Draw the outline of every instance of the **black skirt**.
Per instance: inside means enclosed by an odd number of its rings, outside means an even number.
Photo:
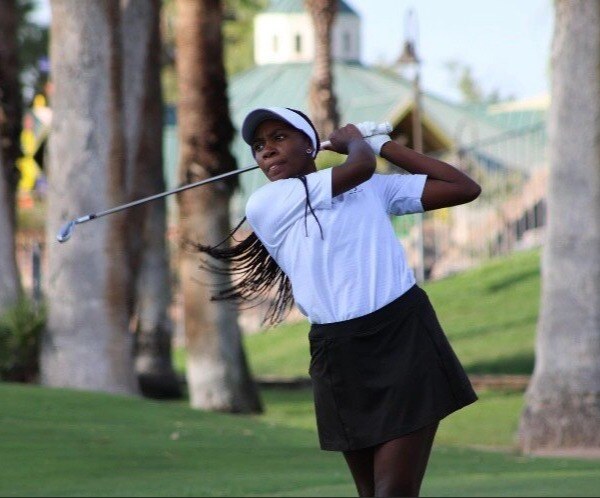
[[[389,305],[367,315],[345,321],[322,325],[313,324],[309,334],[311,357],[309,372],[312,380],[320,445],[323,450],[346,451],[370,447],[408,434],[442,419],[451,413],[477,400],[476,395],[466,374],[448,342],[426,293],[416,285]]]

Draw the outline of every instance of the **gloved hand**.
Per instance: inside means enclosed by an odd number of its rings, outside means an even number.
[[[359,130],[375,154],[380,155],[381,149],[383,145],[391,140],[388,134],[391,132],[391,127],[389,123],[384,123],[378,124],[371,121],[365,121],[367,122],[362,122],[355,125]]]

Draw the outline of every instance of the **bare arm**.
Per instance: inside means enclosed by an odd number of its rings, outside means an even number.
[[[331,144],[326,150],[332,150],[347,155],[346,161],[340,165],[333,168],[332,173],[332,194],[334,197],[347,191],[357,186],[371,178],[375,170],[376,164],[375,156],[369,145],[364,140],[359,130],[353,125],[347,125],[331,133],[330,138]]]
[[[481,192],[481,187],[467,175],[454,167],[444,162],[416,152],[395,142],[391,141],[382,146],[381,157],[413,174],[424,174],[428,176],[421,199],[422,204],[425,211],[443,208],[471,202],[477,198]]]

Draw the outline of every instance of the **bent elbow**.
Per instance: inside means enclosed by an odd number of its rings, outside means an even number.
[[[467,203],[471,202],[475,200],[481,195],[482,189],[480,185],[476,182],[470,179],[469,179],[468,183],[464,185],[463,190],[463,203]]]
[[[468,202],[471,202],[477,199],[480,195],[482,191],[481,187],[478,183],[474,182],[473,182],[469,192],[468,195]]]

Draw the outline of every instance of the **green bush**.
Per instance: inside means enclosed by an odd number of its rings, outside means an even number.
[[[36,307],[31,300],[22,298],[16,305],[8,309],[0,318],[0,380],[16,382],[34,382],[38,380],[39,366],[39,353],[41,336],[45,323],[45,311],[43,307]]]

